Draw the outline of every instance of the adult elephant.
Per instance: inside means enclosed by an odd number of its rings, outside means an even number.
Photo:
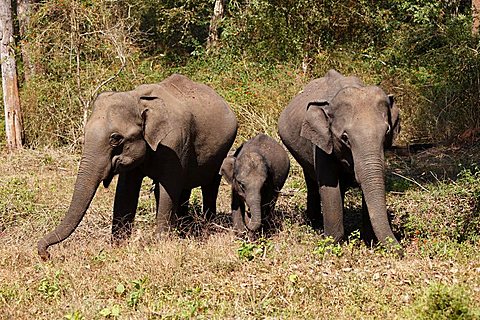
[[[363,193],[364,221],[370,220],[373,231],[378,240],[385,245],[400,248],[389,224],[386,207],[384,175],[384,147],[391,146],[393,139],[399,131],[399,110],[394,104],[393,97],[386,95],[382,89],[376,86],[366,86],[356,77],[346,77],[331,69],[324,77],[316,79],[309,83],[300,94],[295,96],[280,116],[278,126],[280,137],[293,156],[302,165],[307,187],[307,214],[316,226],[322,226],[319,218],[323,213],[323,226],[325,235],[331,236],[337,241],[344,237],[343,213],[344,194],[348,187],[359,185]]]
[[[38,242],[38,254],[46,260],[49,256],[47,248],[66,239],[78,226],[90,204],[100,183],[108,187],[114,176],[119,174],[114,203],[112,229],[113,240],[118,241],[130,236],[138,202],[138,198],[143,178],[147,176],[154,180],[157,205],[157,233],[168,231],[178,215],[185,214],[192,187],[202,186],[203,211],[210,216],[215,213],[218,190],[221,177],[218,173],[223,160],[227,154],[236,136],[237,124],[235,115],[223,99],[208,86],[194,82],[182,75],[174,74],[158,84],[141,85],[131,92],[108,92],[100,94],[95,101],[93,111],[86,125],[84,147],[70,207],[60,224]]]

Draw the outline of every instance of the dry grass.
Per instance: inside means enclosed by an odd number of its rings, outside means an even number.
[[[367,248],[353,235],[350,242],[338,247],[329,244],[318,234],[300,223],[305,199],[305,189],[297,166],[294,167],[278,206],[278,212],[288,219],[273,234],[250,246],[236,239],[228,226],[229,191],[227,184],[222,184],[219,202],[220,215],[208,229],[208,236],[180,238],[175,236],[159,240],[153,238],[153,202],[148,183],[144,184],[135,232],[130,242],[124,246],[112,247],[109,243],[111,211],[114,189],[99,189],[90,210],[76,232],[63,243],[51,248],[52,260],[43,263],[36,254],[36,240],[57,224],[68,207],[75,178],[78,156],[69,154],[67,150],[25,150],[14,155],[0,154],[0,240],[0,319],[99,319],[108,318],[131,319],[233,318],[244,319],[272,318],[309,319],[393,319],[418,318],[431,308],[439,308],[444,316],[449,311],[462,311],[465,319],[478,317],[480,302],[480,243],[477,238],[460,243],[436,233],[436,228],[424,237],[409,229],[404,234],[405,258],[401,259],[391,256],[380,248]],[[413,229],[412,219],[425,222],[424,212],[435,213],[437,206],[449,201],[456,191],[444,191],[443,196],[429,196],[445,187],[438,187],[439,181],[419,181],[430,191],[426,192],[414,185],[409,185],[402,191],[391,191],[388,196],[391,207],[396,209],[394,222],[400,230],[404,222]],[[353,191],[347,199],[353,215],[358,202]],[[406,169],[405,161],[394,160],[391,166],[397,170]],[[438,306],[437,296],[459,303]],[[478,215],[478,203],[474,203],[468,208]],[[450,183],[469,188],[459,181]],[[441,285],[439,293],[431,291]],[[194,193],[193,198],[197,204],[198,194]],[[429,210],[420,210],[421,204]]]

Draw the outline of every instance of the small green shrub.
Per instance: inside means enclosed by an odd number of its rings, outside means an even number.
[[[407,237],[426,240],[433,239],[447,239],[459,242],[474,242],[479,239],[480,231],[480,171],[478,168],[464,169],[458,176],[456,181],[439,182],[435,185],[429,186],[429,191],[420,193],[413,191],[408,191],[401,204],[397,204],[397,208],[393,210],[404,217],[405,223],[403,223],[404,231]]]
[[[80,311],[74,311],[69,313],[64,316],[64,319],[71,320],[84,320],[85,318],[81,313]]]
[[[480,309],[475,307],[468,291],[464,288],[460,286],[448,286],[436,283],[429,286],[424,294],[417,299],[412,307],[406,312],[410,319],[427,320],[453,320],[457,319],[461,320],[478,319],[480,316]]]
[[[45,277],[40,280],[40,283],[37,290],[42,294],[43,298],[50,300],[51,299],[58,299],[62,292],[61,280],[60,280],[62,273],[62,272],[58,270],[54,273],[53,277]]]
[[[132,286],[129,294],[127,300],[127,305],[136,309],[141,300],[145,293],[146,288],[145,284],[147,280],[145,277],[144,279],[136,280],[132,281]]]
[[[314,248],[314,253],[322,257],[322,258],[329,254],[330,254],[337,257],[341,257],[343,254],[343,250],[341,244],[337,243],[335,243],[334,239],[331,237],[325,237],[323,238],[317,242],[317,245],[315,249]]]
[[[237,251],[239,258],[243,260],[251,261],[256,258],[260,258],[266,255],[268,251],[272,249],[273,245],[271,241],[264,238],[261,238],[254,242],[241,241],[240,246]]]

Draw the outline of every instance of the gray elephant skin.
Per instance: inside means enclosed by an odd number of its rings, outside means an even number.
[[[139,194],[143,177],[149,177],[154,181],[157,206],[156,221],[158,234],[168,231],[179,216],[188,212],[188,202],[192,188],[201,186],[204,212],[210,216],[215,213],[218,190],[221,177],[218,173],[221,165],[235,139],[237,128],[237,121],[235,115],[223,99],[208,86],[194,82],[182,75],[174,74],[158,84],[141,85],[132,91],[122,92],[106,92],[99,95],[94,102],[94,107],[85,128],[84,146],[70,207],[60,224],[38,242],[38,253],[44,260],[49,258],[48,247],[64,240],[73,232],[81,221],[91,202],[100,183],[107,187],[115,175],[119,174],[113,208],[112,237],[114,241],[120,241],[130,236],[137,207]]]
[[[234,228],[238,234],[245,232],[251,237],[255,237],[255,232],[259,230],[262,224],[262,218],[266,218],[271,217],[276,201],[288,175],[290,166],[288,155],[282,146],[272,138],[264,134],[260,134],[247,141],[238,148],[234,153],[229,155],[223,162],[220,172],[232,187],[232,200],[231,205]],[[251,210],[247,213],[246,205]]]
[[[364,230],[372,230],[379,241],[402,254],[401,250],[389,224],[386,206],[384,171],[384,148],[389,147],[400,130],[399,111],[395,105],[392,96],[388,96],[382,89],[376,86],[367,86],[356,77],[346,77],[331,69],[324,77],[313,80],[297,95],[281,113],[278,124],[279,135],[289,151],[302,167],[307,187],[307,215],[316,227],[323,226],[325,235],[333,237],[337,241],[344,239],[343,205],[345,191],[350,187],[360,186],[363,194]]]

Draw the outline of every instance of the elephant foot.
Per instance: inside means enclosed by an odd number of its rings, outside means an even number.
[[[404,252],[403,248],[400,243],[396,240],[389,237],[387,238],[381,242],[381,244],[387,251],[388,252],[399,258],[403,258],[404,256]]]

